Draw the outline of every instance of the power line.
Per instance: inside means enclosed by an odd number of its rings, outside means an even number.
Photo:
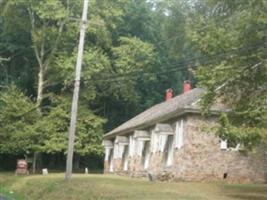
[[[210,64],[214,62],[223,61],[221,60],[226,58],[222,57],[223,56],[227,56],[228,53],[233,53],[231,52],[237,51],[242,53],[257,48],[258,52],[259,51],[266,48],[266,44],[264,42],[263,44],[246,47],[232,49],[224,52],[207,56],[201,56],[195,57],[191,59],[185,60],[175,65],[171,65],[172,67],[165,68],[165,69],[161,68],[159,72],[151,72],[137,71],[126,73],[122,75],[116,75],[110,76],[112,75],[106,74],[109,75],[100,79],[88,79],[83,79],[83,81],[91,82],[96,83],[109,83],[122,81],[129,80],[127,81],[132,80],[140,78],[145,78],[145,76],[150,75],[158,75],[156,76],[167,74],[172,72],[176,72],[188,69],[189,67],[193,68],[198,66],[201,64],[196,63],[196,61],[202,61],[201,65],[205,64]],[[63,83],[61,81],[45,86],[46,87],[54,86],[55,85]],[[232,56],[228,59],[234,59],[240,55],[238,54],[236,55]],[[254,53],[249,55],[253,55],[256,54],[255,51]],[[212,60],[212,58],[216,58],[216,60]],[[217,58],[220,57],[220,59]]]
[[[197,61],[206,62],[202,64],[209,64],[213,62],[214,61],[209,59],[216,57],[217,59],[219,56],[226,55],[235,51],[241,51],[241,52],[245,50],[252,50],[259,47],[263,47],[265,49],[266,47],[264,42],[264,44],[252,46],[244,48],[231,49],[231,50],[223,52],[224,53],[215,54],[207,56],[201,56],[190,59],[179,63],[174,67],[163,69],[165,71],[161,72],[146,72],[140,71],[130,72],[123,75],[120,75],[108,76],[102,79],[92,80],[85,80],[86,81],[103,82],[107,82],[120,81],[120,79],[124,79],[127,78],[127,80],[132,79],[130,78],[135,78],[139,76],[149,75],[153,74],[157,75],[164,74],[176,71],[180,71],[186,69],[188,69],[188,66],[193,67],[199,66],[193,61]],[[240,55],[234,55],[236,56],[231,56],[230,60],[231,59],[232,59]],[[218,60],[214,60],[217,62],[218,62]]]

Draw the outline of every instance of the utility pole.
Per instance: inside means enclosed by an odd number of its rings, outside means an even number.
[[[72,105],[71,112],[71,118],[69,130],[68,147],[67,158],[66,165],[66,169],[65,180],[70,180],[71,176],[72,176],[73,160],[74,145],[75,137],[76,124],[77,118],[78,102],[79,96],[80,82],[82,63],[84,44],[84,42],[85,34],[87,26],[87,14],[89,2],[89,0],[84,0],[83,5],[83,9],[81,25],[80,30],[80,35],[76,65],[76,71],[74,89]]]

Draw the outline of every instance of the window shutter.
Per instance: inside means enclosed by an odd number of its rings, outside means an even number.
[[[108,161],[110,154],[110,150],[112,149],[108,148],[105,148],[105,161]]]
[[[158,144],[158,149],[161,153],[162,149],[163,137],[162,134],[161,136],[160,134],[158,138],[158,142],[159,146]]]
[[[159,135],[155,133],[154,137],[155,135],[155,152],[159,151],[160,147],[160,139]]]
[[[180,124],[179,139],[179,144],[178,148],[180,149],[183,145],[183,141],[184,137],[183,139],[184,131],[183,119],[181,119]]]
[[[143,146],[144,148],[144,141],[137,140],[137,154],[138,156],[142,156]]]
[[[129,142],[129,156],[134,156],[135,146],[135,140],[132,135],[131,137],[130,135]]]
[[[115,144],[114,147],[114,159],[122,158],[122,156],[124,149],[124,145]]]
[[[163,152],[167,141],[168,135],[159,135],[159,151],[162,152]]]
[[[234,150],[237,151],[241,150],[240,149],[241,144],[239,143],[238,143],[235,148]]]
[[[115,160],[118,156],[117,157],[118,151],[118,144],[114,144],[114,155],[113,156]]]
[[[184,123],[182,118],[181,120],[176,123],[175,138],[175,147],[179,149],[183,146],[184,140]]]
[[[123,145],[119,145],[119,158],[122,158],[123,156],[123,154],[125,146]]]
[[[159,142],[158,134],[157,134],[154,132],[152,132],[151,139],[151,152],[152,152],[154,153],[158,151],[158,146],[159,146],[158,142]]]
[[[114,171],[114,165],[113,161],[114,157],[114,149],[113,152],[111,150],[110,161],[109,166],[110,164],[109,168],[109,171],[112,172]]]

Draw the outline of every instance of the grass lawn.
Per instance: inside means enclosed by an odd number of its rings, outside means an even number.
[[[181,200],[267,200],[267,185],[237,185],[218,183],[195,183],[189,182],[171,183],[149,182],[145,179],[132,179],[132,178],[109,175],[74,175],[72,180],[69,182],[63,182],[64,174],[51,174],[45,177],[41,176],[16,177],[12,174],[4,173],[0,174],[0,194],[9,195],[10,199],[23,200],[129,200],[166,200],[170,199]]]

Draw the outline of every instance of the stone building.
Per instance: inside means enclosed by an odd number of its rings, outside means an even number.
[[[190,85],[185,82],[184,89],[184,93],[172,98],[172,90],[167,90],[166,97],[166,101],[152,107],[126,122],[108,133],[104,135],[103,145],[105,149],[105,173],[127,174],[131,176],[144,176],[150,173],[158,180],[191,181],[218,181],[223,180],[229,182],[257,182],[261,183],[266,182],[266,156],[260,148],[257,151],[249,152],[241,148],[240,144],[235,144],[222,140],[212,132],[212,128],[216,125],[219,113],[224,112],[225,108],[217,103],[216,106],[212,106],[210,110],[211,115],[208,117],[202,117],[198,103],[205,90],[197,88],[190,90]]]

